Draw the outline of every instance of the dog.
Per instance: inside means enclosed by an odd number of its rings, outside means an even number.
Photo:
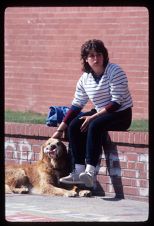
[[[50,138],[41,146],[41,150],[39,154],[39,160],[36,162],[31,164],[27,163],[20,165],[15,164],[13,165],[6,165],[5,170],[5,193],[22,193],[40,194],[49,195],[62,196],[73,197],[77,196],[84,197],[90,196],[92,195],[90,190],[82,189],[74,185],[66,189],[66,185],[65,187],[60,184],[59,181],[60,178],[68,175],[70,170],[67,148],[63,142],[54,138]]]

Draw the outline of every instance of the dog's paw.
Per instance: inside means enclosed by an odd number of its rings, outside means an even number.
[[[68,191],[68,192],[64,194],[64,196],[69,197],[76,197],[78,195],[76,191],[72,190],[70,191]]]
[[[22,186],[19,191],[21,194],[25,194],[29,193],[29,191],[27,187],[23,186]]]
[[[8,194],[12,194],[13,193],[9,186],[6,184],[5,185],[5,193]]]
[[[82,190],[80,191],[79,192],[79,197],[91,197],[92,196],[92,192],[89,190]]]

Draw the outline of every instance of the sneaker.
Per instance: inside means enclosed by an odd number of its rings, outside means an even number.
[[[83,172],[79,175],[80,181],[82,181],[85,185],[85,186],[90,188],[94,186],[94,174],[90,172],[85,172],[87,171]]]
[[[59,182],[69,184],[83,184],[83,183],[79,178],[79,174],[78,174],[74,172],[73,172],[68,175],[68,176],[60,178],[59,181]]]

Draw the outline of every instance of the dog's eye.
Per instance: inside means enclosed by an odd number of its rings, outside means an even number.
[[[57,141],[57,145],[60,146],[61,144],[60,140],[58,143]]]

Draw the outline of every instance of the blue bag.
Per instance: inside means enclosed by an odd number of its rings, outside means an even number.
[[[53,106],[49,107],[50,111],[49,109],[48,115],[46,121],[46,125],[50,127],[57,127],[57,125],[61,123],[66,114],[70,108],[65,106]]]

